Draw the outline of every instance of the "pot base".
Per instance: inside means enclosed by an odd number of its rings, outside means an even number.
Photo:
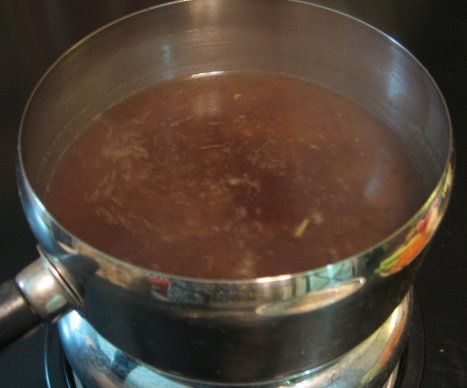
[[[223,384],[197,381],[171,375],[144,364],[122,352],[97,333],[90,324],[75,311],[70,312],[58,321],[58,332],[63,349],[75,375],[75,380],[79,381],[86,387],[126,386],[131,387],[166,387],[170,388],[193,387],[207,388],[224,386],[235,387],[257,387],[266,388],[281,387],[348,386],[393,387],[396,379],[399,360],[404,347],[412,304],[412,294],[410,291],[400,304],[378,330],[352,350],[327,365],[276,381],[271,381],[234,384],[227,382]]]

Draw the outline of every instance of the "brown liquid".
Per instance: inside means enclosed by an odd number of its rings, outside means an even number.
[[[183,79],[166,82],[133,95],[96,118],[65,152],[50,182],[46,204],[62,224],[85,241],[110,254],[142,266],[169,273],[193,277],[238,279],[303,271],[339,260],[371,246],[395,230],[416,211],[424,197],[423,185],[395,133],[367,111],[345,98],[319,86],[295,78],[263,73],[232,73],[216,76]]]

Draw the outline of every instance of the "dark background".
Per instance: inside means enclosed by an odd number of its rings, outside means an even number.
[[[425,331],[424,336],[426,351],[422,387],[467,387],[467,266],[464,253],[467,247],[466,219],[467,183],[466,155],[467,105],[467,0],[372,0],[326,1],[314,1],[336,8],[359,17],[391,35],[409,49],[431,73],[444,95],[451,113],[455,136],[457,157],[456,181],[449,210],[422,268],[415,285],[416,296],[422,310]],[[28,96],[41,75],[63,51],[87,34],[116,18],[159,2],[136,0],[17,0],[1,0],[0,6],[0,281],[13,277],[23,266],[36,257],[35,242],[23,216],[16,189],[15,166],[16,139],[21,114]],[[22,342],[0,353],[0,387],[44,387],[45,383],[42,363],[43,331],[39,331]]]

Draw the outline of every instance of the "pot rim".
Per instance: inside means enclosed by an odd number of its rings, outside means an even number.
[[[454,148],[453,131],[449,111],[445,100],[438,86],[429,72],[417,59],[413,54],[395,39],[368,23],[346,13],[324,6],[299,0],[279,0],[322,9],[327,12],[336,14],[343,18],[349,19],[350,22],[359,24],[366,28],[369,33],[377,34],[389,44],[395,46],[417,66],[434,88],[441,102],[441,107],[447,120],[448,140],[448,152],[438,180],[435,186],[419,209],[403,224],[386,237],[366,249],[339,261],[305,271],[269,276],[241,279],[222,279],[194,278],[156,271],[129,262],[102,251],[83,240],[62,225],[47,209],[34,190],[28,178],[23,158],[22,143],[25,124],[32,103],[37,93],[52,72],[66,59],[71,56],[80,48],[100,35],[100,33],[128,20],[143,14],[156,11],[161,8],[195,1],[193,0],[176,0],[166,3],[157,5],[134,12],[117,19],[99,28],[86,36],[73,45],[55,60],[38,81],[28,99],[21,118],[17,143],[17,177],[19,185],[24,184],[27,192],[39,206],[51,221],[55,225],[81,246],[86,248],[86,252],[94,254],[120,266],[127,267],[133,271],[141,271],[147,276],[157,278],[178,280],[198,284],[220,284],[228,286],[251,284],[264,284],[281,283],[291,279],[308,277],[344,264],[351,266],[364,258],[371,257],[383,246],[391,246],[402,237],[408,234],[427,214],[442,194],[444,204],[439,222],[446,209],[454,173]],[[385,252],[382,259],[389,256],[392,252]]]

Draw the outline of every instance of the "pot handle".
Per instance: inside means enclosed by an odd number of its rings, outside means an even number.
[[[25,333],[26,333],[38,325],[41,320],[37,314],[33,310],[29,303],[18,288],[15,281],[11,280],[0,285],[0,349],[17,340]]]
[[[42,256],[22,270],[15,278],[0,285],[0,349],[14,342],[44,321],[50,321],[57,317],[70,308],[72,297],[69,288],[53,266],[48,260]]]

